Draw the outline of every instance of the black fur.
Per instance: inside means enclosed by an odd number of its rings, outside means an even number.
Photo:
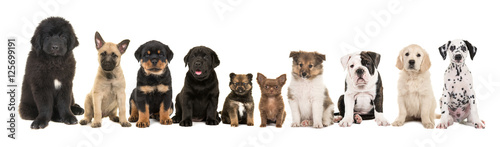
[[[129,102],[132,103],[133,99],[137,108],[141,112],[145,112],[146,104],[150,105],[149,106],[149,114],[151,115],[159,112],[161,107],[162,101],[164,106],[165,111],[173,107],[172,96],[172,85],[171,74],[167,64],[162,74],[160,75],[147,74],[144,67],[141,66],[137,74],[137,82],[136,87],[131,94]],[[159,60],[170,63],[173,57],[173,53],[168,46],[158,41],[153,40],[145,43],[138,48],[135,53],[135,56],[138,61],[146,62],[152,60]],[[160,92],[157,90],[151,93],[145,93],[136,89],[142,86],[157,86],[161,84],[168,86],[169,90],[166,92]],[[151,51],[151,55],[145,56],[147,51]],[[158,54],[157,50],[160,50],[160,54]],[[130,110],[133,108],[130,108],[129,112],[130,114]]]
[[[465,43],[469,52],[469,55],[471,59],[472,61],[477,51],[477,48],[470,43],[466,40],[464,40]]]
[[[84,111],[79,105],[75,104],[72,89],[76,62],[72,51],[79,43],[70,23],[64,19],[59,17],[49,17],[41,22],[35,31],[31,41],[32,45],[32,49],[28,56],[22,88],[21,101],[19,108],[19,112],[22,119],[30,120],[34,120],[31,125],[31,129],[41,129],[45,128],[50,120],[67,124],[76,124],[77,120],[74,115],[81,115]],[[61,87],[56,90],[54,82],[56,79],[61,82]]]
[[[186,66],[189,66],[189,70],[186,74],[184,86],[180,93],[177,95],[175,107],[176,110],[175,115],[172,119],[174,123],[179,123],[180,126],[192,126],[192,121],[205,121],[207,125],[218,125],[221,120],[217,112],[218,99],[219,95],[218,79],[214,68],[220,64],[217,54],[209,48],[204,46],[198,46],[191,49],[185,57],[184,60]],[[197,76],[197,72],[202,74],[198,75]]]

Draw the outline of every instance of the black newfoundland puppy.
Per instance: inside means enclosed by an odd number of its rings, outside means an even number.
[[[205,121],[207,125],[218,125],[221,120],[217,112],[219,92],[218,81],[216,73],[214,69],[216,67],[220,64],[217,54],[209,48],[204,46],[198,46],[193,48],[192,48],[184,58],[185,66],[189,66],[189,70],[186,74],[184,86],[181,91],[177,96],[175,105],[176,111],[175,115],[172,119],[174,123],[179,123],[180,126],[192,126],[192,122]]]
[[[49,17],[41,22],[35,31],[31,40],[32,48],[28,56],[27,60],[22,88],[21,101],[19,107],[20,115],[22,119],[30,120],[34,120],[31,125],[31,129],[41,129],[45,128],[50,120],[67,124],[77,124],[77,119],[73,114],[80,115],[85,112],[79,105],[75,104],[72,89],[73,83],[72,83],[75,73],[75,66],[76,62],[72,51],[79,43],[71,25],[67,20],[59,17]]]

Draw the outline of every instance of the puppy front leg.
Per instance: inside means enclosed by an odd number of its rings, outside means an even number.
[[[323,126],[322,120],[323,112],[324,109],[323,104],[324,100],[320,99],[314,99],[312,103],[313,117],[313,127],[316,128],[322,128]]]
[[[238,106],[233,104],[232,108],[231,106],[232,109],[228,110],[228,114],[230,119],[230,123],[231,127],[237,127],[239,123],[238,116],[237,117],[238,110]]]
[[[286,118],[286,113],[283,108],[282,108],[278,110],[278,113],[276,117],[276,126],[277,128],[281,128],[284,122],[285,116]]]
[[[430,99],[434,100],[434,97],[431,96],[431,98],[424,98],[422,102],[420,103],[422,104],[420,112],[421,114],[421,121],[424,127],[424,128],[429,129],[433,129],[435,124],[434,123],[434,119],[431,120],[432,117],[433,119],[435,109],[431,109],[436,107],[433,106],[434,101],[424,101]],[[428,97],[430,96],[421,95],[424,97]]]
[[[471,86],[469,93],[470,92],[468,97],[470,105],[471,105],[471,111],[467,119],[474,124],[475,128],[478,129],[484,129],[485,127],[485,125],[483,121],[479,119],[478,111],[477,108],[476,97],[474,89],[473,90]]]
[[[446,90],[447,89],[452,89],[451,86],[446,87],[447,85],[451,85],[450,84],[446,84],[446,81],[443,89],[443,93],[440,101],[441,117],[440,122],[436,127],[436,128],[441,129],[447,129],[447,127],[452,125],[453,124],[453,120],[451,116],[449,114],[449,104],[450,96]]]
[[[84,113],[84,119],[80,120],[80,123],[81,125],[85,125],[91,122],[92,120],[94,110],[93,112],[93,110],[92,93],[88,93],[86,97],[84,106],[86,111]]]
[[[206,125],[218,125],[220,123],[220,119],[216,110],[217,109],[218,101],[218,97],[219,93],[215,94],[210,97],[211,99],[209,103],[207,108],[207,112],[206,117],[207,115],[206,121]]]
[[[290,106],[290,108],[292,112],[292,125],[290,126],[295,127],[299,127],[301,126],[300,122],[301,120],[300,116],[299,105],[298,100],[294,98],[289,93],[289,99],[288,99]]]
[[[52,93],[45,90],[40,89],[36,88],[32,88],[33,97],[37,107],[38,113],[37,117],[34,120],[31,125],[31,129],[42,129],[48,126],[48,124],[52,116],[53,112],[53,95]]]
[[[352,124],[354,120],[353,118],[354,100],[355,102],[354,95],[352,94],[346,94],[344,99],[345,111],[344,118],[339,122],[339,126],[344,127],[350,127]]]
[[[180,122],[179,121],[179,125],[184,127],[188,127],[192,126],[192,119],[193,107],[192,100],[189,100],[189,97],[185,97],[181,98],[183,104],[184,104],[181,108],[182,114],[182,118]]]
[[[93,101],[92,99],[94,110],[94,121],[92,121],[91,127],[94,128],[101,127],[102,115],[101,107],[103,95],[101,92],[97,91],[93,91],[92,95]]]
[[[61,123],[62,122],[69,125],[78,123],[78,122],[75,116],[71,111],[70,108],[72,104],[72,84],[70,83],[62,83],[67,86],[61,87],[61,88],[59,92],[59,95],[55,95],[57,102],[55,103],[61,119]]]
[[[117,95],[116,100],[118,101],[119,113],[119,121],[121,126],[124,127],[129,127],[132,125],[127,121],[126,116],[126,98],[125,89],[121,90],[117,93]]]
[[[261,123],[260,127],[266,127],[267,125],[267,120],[268,122],[267,116],[267,114],[266,110],[260,109]]]
[[[250,105],[245,105],[245,107],[247,115],[247,126],[253,126],[254,124],[254,117],[253,119],[254,115],[253,117],[254,113],[254,107],[253,103]]]
[[[375,111],[374,112],[375,116],[375,120],[378,126],[388,126],[390,125],[386,118],[383,115],[383,99],[381,95],[379,94],[377,94],[374,100],[375,105],[374,106]]]
[[[170,119],[170,114],[171,114],[173,110],[172,105],[172,92],[173,91],[169,90],[163,95],[163,101],[160,105],[160,124],[165,125],[171,125],[173,122],[171,118]]]
[[[404,96],[400,94],[399,96],[398,94],[398,102],[399,110],[399,114],[395,121],[392,124],[392,126],[399,127],[399,126],[403,126],[406,120],[407,114],[406,106],[404,102]]]

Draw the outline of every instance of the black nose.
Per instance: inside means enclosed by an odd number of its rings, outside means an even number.
[[[201,62],[195,62],[194,65],[197,66],[201,66]]]
[[[305,72],[303,72],[302,75],[304,77],[308,74]]]
[[[356,72],[358,75],[362,75],[364,72],[364,70],[362,69],[357,69]]]
[[[239,92],[243,92],[244,90],[244,88],[242,87],[238,87],[237,90]]]
[[[57,45],[53,45],[51,49],[54,51],[55,51],[59,50],[59,46]]]
[[[409,60],[409,64],[412,65],[416,64],[415,63],[415,60]]]
[[[158,60],[154,59],[152,59],[151,62],[154,66],[155,65],[158,63]]]
[[[455,55],[454,59],[455,57],[455,60],[461,60],[462,59],[462,55]]]

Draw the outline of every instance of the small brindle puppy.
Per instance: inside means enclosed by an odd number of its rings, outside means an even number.
[[[227,97],[224,104],[221,114],[221,119],[224,124],[231,124],[231,127],[236,127],[240,124],[246,124],[249,126],[254,126],[253,116],[254,108],[254,104],[252,94],[252,79],[253,75],[249,73],[249,74],[238,74],[230,73],[230,82],[229,86],[232,91]]]

